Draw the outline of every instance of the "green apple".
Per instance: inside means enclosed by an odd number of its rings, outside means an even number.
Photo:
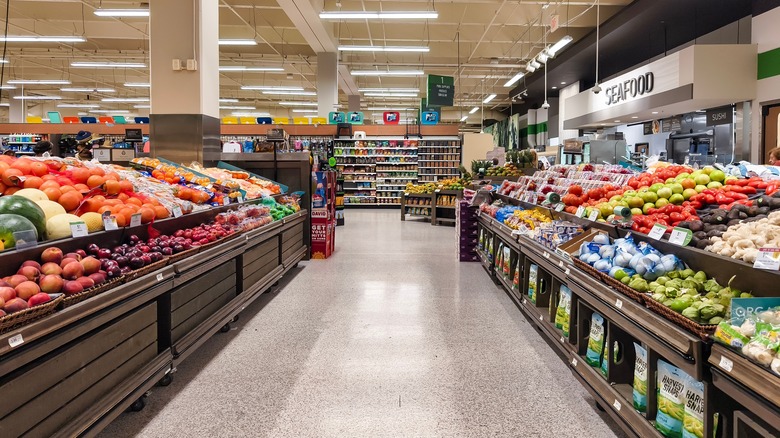
[[[724,172],[716,169],[710,172],[709,176],[712,181],[721,182],[725,180],[726,176]]]
[[[669,198],[669,202],[673,204],[678,205],[683,203],[685,199],[683,195],[679,193],[675,193]]]
[[[635,196],[628,199],[628,206],[633,209],[634,208],[641,208],[644,204],[645,203],[643,199],[639,196]]]
[[[667,205],[669,204],[669,203],[668,199],[664,198],[659,198],[655,203],[656,207],[658,208],[662,208]]]
[[[676,182],[675,178],[669,178],[664,182],[667,184],[671,184]]]
[[[701,169],[703,173],[709,175],[714,169],[715,171],[714,167],[710,166],[706,166],[702,169]]]
[[[649,191],[644,193],[640,194],[640,196],[646,204],[647,203],[653,203],[657,201],[658,197],[658,196],[655,192]]]
[[[697,185],[694,189],[699,193],[700,193],[708,188],[707,187],[706,185]]]
[[[660,189],[664,187],[664,184],[660,183],[656,183],[649,187],[652,192],[656,192]]]
[[[657,193],[658,197],[664,199],[668,199],[672,196],[673,192],[671,188],[665,186],[657,191]]]
[[[602,203],[598,205],[602,217],[607,217],[614,212],[614,207],[607,203]]]
[[[681,194],[684,190],[683,186],[682,185],[678,183],[674,183],[669,186],[671,189],[673,194]]]
[[[684,200],[687,200],[698,193],[695,189],[685,189],[682,194],[683,194]]]
[[[638,216],[643,214],[642,209],[640,208],[633,208],[632,207],[631,212],[633,216]]]
[[[707,186],[708,188],[713,189],[721,188],[724,185],[720,184],[722,183],[717,181],[711,181]]]
[[[649,191],[649,187],[641,187],[638,191],[639,194],[644,193],[648,191]]]
[[[633,190],[629,190],[625,192],[624,191],[623,198],[626,199],[624,198],[635,196],[637,192]]]
[[[678,174],[676,178],[674,178],[678,181],[680,181],[689,177],[690,175],[690,174],[686,172],[681,172],[683,173]]]
[[[620,202],[619,205],[623,207],[627,207],[629,206],[627,201],[624,200]]]
[[[622,195],[615,195],[610,198],[610,202],[616,201],[620,201],[622,199]]]
[[[642,210],[644,214],[648,214],[648,210],[655,207],[655,204],[651,203],[645,203],[643,207],[642,206]]]
[[[693,178],[697,186],[698,185],[702,185],[706,186],[711,180],[709,176],[705,174],[700,174]]]

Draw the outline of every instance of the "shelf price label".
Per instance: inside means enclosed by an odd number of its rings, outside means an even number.
[[[88,228],[84,222],[70,222],[70,226],[72,234],[72,237],[82,237],[87,236],[88,232]]]
[[[576,211],[575,215],[578,217],[583,217],[585,213],[586,210],[584,206],[579,206]]]
[[[22,335],[21,333],[8,338],[9,347],[14,348],[23,344],[24,340]]]
[[[588,216],[588,219],[592,221],[596,221],[597,220],[599,215],[599,211],[595,209],[593,210],[592,210]]]
[[[623,309],[622,308],[623,303],[621,299],[617,298],[615,302],[615,307],[619,309]]]
[[[131,227],[140,226],[141,224],[141,215],[140,213],[136,213],[132,215],[131,214],[130,225]]]
[[[688,229],[677,227],[675,227],[670,235],[669,242],[676,245],[681,246],[687,246],[690,242],[693,236],[692,231]]]
[[[563,203],[560,203],[555,206],[555,211],[560,212],[564,210],[565,206]]]
[[[730,373],[732,371],[733,367],[733,361],[723,356],[721,356],[721,358],[719,362],[719,367]]]
[[[173,209],[173,214],[175,218],[181,217],[183,214],[183,212],[180,206],[175,206]]]
[[[650,237],[657,240],[660,240],[663,236],[666,231],[666,227],[660,224],[655,224],[652,228],[648,235]]]
[[[754,263],[753,267],[757,269],[772,270],[780,270],[780,248],[765,247],[759,249],[759,253]]]
[[[613,402],[613,407],[618,411],[620,411],[622,407],[622,404],[618,401],[620,400],[615,399],[614,404]]]
[[[117,230],[118,228],[116,217],[111,215],[109,211],[103,213],[103,220],[104,228],[106,231]]]

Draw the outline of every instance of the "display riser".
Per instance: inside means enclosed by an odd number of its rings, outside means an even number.
[[[129,406],[135,403],[155,384],[242,311],[304,257],[309,249],[301,243],[307,211],[303,211],[261,229],[255,230],[94,297],[67,308],[36,322],[0,336],[0,387],[4,387],[3,400],[12,391],[14,404],[4,404],[0,410],[0,436],[19,436],[25,433],[33,435],[94,436]],[[25,342],[12,348],[8,339],[21,334]],[[284,245],[288,248],[286,261],[282,259]]]

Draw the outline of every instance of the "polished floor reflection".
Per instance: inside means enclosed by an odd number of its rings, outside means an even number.
[[[155,388],[142,412],[122,414],[101,436],[108,437],[130,436],[159,437],[526,437],[615,437],[606,417],[595,410],[592,399],[504,293],[491,282],[478,264],[457,262],[455,229],[413,221],[401,222],[397,210],[347,210],[347,226],[337,228],[336,254],[328,260],[304,263],[274,291],[246,310],[231,332],[214,336],[178,370],[170,387]]]

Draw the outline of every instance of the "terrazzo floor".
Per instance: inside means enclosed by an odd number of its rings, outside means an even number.
[[[490,281],[478,263],[459,263],[455,256],[456,243],[454,227],[435,227],[419,221],[400,222],[398,210],[347,210],[347,226],[337,228],[336,254],[327,260],[302,263],[275,288],[244,311],[229,333],[215,335],[177,369],[171,386],[153,389],[142,412],[121,414],[100,436],[104,437],[610,437],[622,435],[607,416],[594,408],[594,401],[506,295]]]

